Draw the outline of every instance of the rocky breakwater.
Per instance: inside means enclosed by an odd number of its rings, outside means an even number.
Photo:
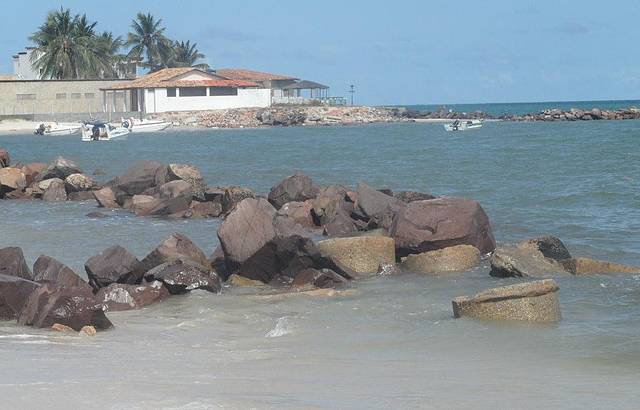
[[[343,125],[406,121],[409,119],[401,115],[403,109],[377,107],[351,106],[338,107],[320,106],[273,106],[268,108],[244,108],[217,110],[202,112],[177,112],[162,114],[162,119],[179,125],[212,128],[250,128],[280,126],[311,125]]]

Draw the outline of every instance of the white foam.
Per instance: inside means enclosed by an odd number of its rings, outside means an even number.
[[[279,318],[276,323],[275,327],[264,336],[270,338],[281,337],[291,333],[291,327],[289,323],[288,318],[285,316]]]

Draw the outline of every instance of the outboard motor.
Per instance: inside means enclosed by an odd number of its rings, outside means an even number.
[[[40,124],[38,128],[34,131],[34,134],[39,135],[44,135],[45,129],[46,129],[44,123]]]
[[[100,134],[100,128],[98,125],[94,125],[92,129],[92,139],[96,141],[99,140]]]

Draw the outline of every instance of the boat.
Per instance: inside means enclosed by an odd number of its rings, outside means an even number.
[[[155,120],[147,119],[137,120],[133,118],[128,119],[122,119],[122,127],[129,129],[133,133],[154,132],[161,131],[169,127],[172,123],[160,120]]]
[[[481,128],[484,124],[482,120],[475,119],[473,120],[456,120],[451,123],[444,124],[444,129],[447,131],[461,131],[473,129]]]
[[[122,127],[115,127],[109,124],[100,122],[82,124],[82,141],[88,142],[89,141],[106,141],[126,139],[130,131],[128,128]]]
[[[60,135],[70,135],[74,134],[80,130],[83,124],[77,123],[62,123],[54,122],[46,124],[44,123],[40,124],[38,128],[34,130],[34,134],[39,135],[49,135],[53,136]]]

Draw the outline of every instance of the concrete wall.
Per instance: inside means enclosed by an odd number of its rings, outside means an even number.
[[[69,113],[101,113],[105,112],[103,105],[102,93],[100,89],[128,81],[120,79],[116,80],[48,80],[26,81],[0,81],[0,116],[32,115],[51,115]],[[111,95],[107,98],[107,111],[116,112],[130,111],[131,100],[129,92],[117,92],[115,104]]]
[[[256,88],[238,89],[238,95],[234,96],[216,96],[188,97],[167,97],[167,91],[165,88],[145,89],[145,107],[147,113],[155,113],[177,111],[192,111],[236,108],[259,107],[268,107],[271,103],[271,89]],[[210,92],[207,87],[207,94]]]

